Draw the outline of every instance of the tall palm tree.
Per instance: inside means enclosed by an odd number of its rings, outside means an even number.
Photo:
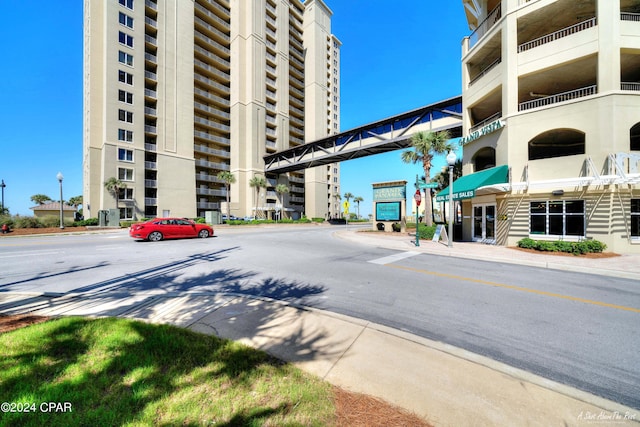
[[[359,208],[360,202],[364,201],[364,199],[362,197],[358,196],[354,198],[354,202],[356,203],[357,207],[357,214],[358,220],[360,217]]]
[[[355,197],[354,196],[352,193],[348,192],[347,191],[344,195],[344,197],[346,200],[347,204],[349,204],[351,198]],[[348,216],[348,212],[347,210],[347,214]]]
[[[127,188],[125,183],[114,177],[110,177],[104,184],[106,190],[115,198],[116,202],[116,209],[120,208],[119,207],[119,198],[120,190]]]
[[[236,182],[236,178],[231,172],[227,171],[221,171],[216,174],[217,178],[223,181],[225,185],[226,193],[227,215],[227,220],[230,220],[231,216],[230,211],[230,185]]]
[[[256,191],[255,206],[254,218],[258,217],[257,216],[258,210],[258,206],[260,190],[262,188],[266,188],[267,186],[267,182],[265,178],[260,176],[254,176],[249,182],[249,186],[255,188]]]
[[[429,177],[434,155],[446,153],[454,148],[449,142],[451,137],[448,131],[435,132],[426,132],[423,131],[413,134],[410,141],[413,150],[409,149],[401,153],[401,160],[406,163],[416,163],[421,162],[423,167],[425,177]],[[431,197],[426,197],[424,221],[426,225],[430,226],[433,224],[432,213],[432,202]]]
[[[290,192],[290,190],[288,186],[284,184],[278,184],[275,188],[275,190],[278,195],[279,200],[282,211],[283,213],[284,211],[284,194]]]

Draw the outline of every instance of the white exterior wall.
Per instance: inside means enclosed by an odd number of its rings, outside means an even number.
[[[630,129],[640,122],[640,91],[621,90],[621,76],[626,73],[640,77],[629,64],[640,63],[635,55],[640,49],[640,23],[621,20],[620,0],[580,0],[580,5],[570,2],[540,0],[527,2],[509,0],[501,2],[501,17],[471,47],[469,39],[463,40],[463,134],[467,135],[483,116],[497,111],[505,127],[468,143],[464,148],[463,171],[465,175],[475,172],[475,155],[488,147],[495,149],[495,165],[510,165],[512,190],[478,197],[463,202],[464,240],[472,240],[472,206],[495,203],[497,207],[497,230],[496,243],[511,245],[529,235],[529,202],[553,200],[585,200],[585,238],[601,240],[614,252],[640,252],[640,240],[630,238],[630,199],[640,198],[639,180],[595,181],[591,185],[579,184],[579,179],[618,173],[612,165],[610,154],[623,153],[640,155],[630,150]],[[595,25],[519,53],[517,45],[523,41],[527,28],[538,27],[541,36],[556,31],[554,20],[562,18],[561,13],[546,13],[563,5],[591,10],[597,19]],[[529,142],[543,133],[560,129],[571,129],[585,133],[584,154],[529,160]],[[522,102],[591,85],[596,87],[596,93],[525,110],[520,108]],[[480,4],[478,21],[470,19],[470,23],[479,24],[490,12],[487,1],[474,2],[464,0],[465,4]],[[480,73],[480,69],[493,61],[497,56],[500,63]],[[553,195],[552,191],[563,191],[563,195]],[[633,167],[626,163],[627,172]]]

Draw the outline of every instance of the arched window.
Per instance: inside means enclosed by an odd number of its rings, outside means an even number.
[[[473,157],[474,172],[476,172],[496,166],[496,158],[495,149],[490,147],[484,147],[476,152]]]
[[[567,156],[585,154],[585,133],[574,129],[555,129],[543,133],[530,140],[528,144],[529,160],[533,160]]]
[[[640,122],[634,125],[630,130],[630,150],[636,151],[640,151]]]

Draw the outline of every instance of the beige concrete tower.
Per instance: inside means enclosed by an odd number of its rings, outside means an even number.
[[[306,143],[340,132],[339,112],[340,108],[340,53],[341,43],[331,32],[331,20],[332,12],[322,0],[309,0],[305,3],[304,28],[304,43],[308,53],[306,64],[305,100],[307,98],[305,121]],[[340,194],[340,175],[339,162],[309,169],[305,172],[306,204],[308,215],[316,217],[338,217],[341,210],[339,200],[336,196]]]
[[[307,71],[321,61],[327,67],[327,51],[306,47],[305,27],[315,32],[317,15],[304,12],[307,5],[295,0],[196,0],[85,0],[84,121],[84,186],[85,216],[96,217],[99,210],[119,207],[123,219],[171,215],[188,217],[203,216],[206,211],[226,211],[227,194],[224,183],[216,175],[221,171],[229,171],[237,178],[229,193],[232,215],[271,217],[279,210],[289,217],[326,215],[330,197],[326,179],[305,184],[305,172],[265,177],[263,156],[301,144],[315,136],[325,136],[331,126],[338,132],[339,108],[329,114],[327,103],[327,70],[316,83]],[[103,185],[112,176],[124,184],[116,198]],[[267,186],[257,193],[248,183],[256,175],[266,178]],[[322,28],[330,29],[330,11],[319,1],[325,12],[320,18]],[[325,123],[323,133],[315,129],[310,135],[305,127],[316,123]],[[283,195],[276,193],[276,184],[285,184],[290,192]],[[307,107],[317,104],[316,96],[322,96],[323,111]],[[323,93],[306,89],[318,85],[326,87]],[[322,115],[310,119],[309,113]]]

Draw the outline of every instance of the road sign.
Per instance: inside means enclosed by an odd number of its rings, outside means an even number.
[[[432,182],[428,182],[430,183],[420,183],[419,186],[420,189],[433,188],[437,188],[438,184],[439,183]]]
[[[420,206],[422,196],[421,198],[421,195],[420,190],[416,190],[416,194],[415,192],[414,197],[417,206]]]

